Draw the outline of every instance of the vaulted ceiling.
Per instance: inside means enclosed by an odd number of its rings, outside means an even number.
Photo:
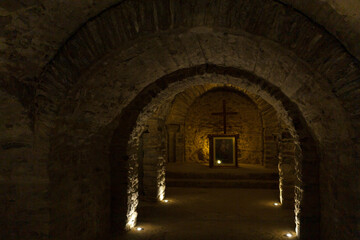
[[[16,95],[22,94],[18,89],[19,84],[28,88],[33,88],[34,83],[33,78],[37,77],[42,72],[44,67],[56,54],[61,46],[84,24],[89,20],[112,6],[127,1],[121,0],[80,0],[76,1],[70,0],[53,1],[41,0],[1,0],[0,5],[0,84],[9,92]],[[294,8],[317,24],[320,25],[337,38],[355,58],[360,59],[360,46],[359,42],[360,36],[360,0],[273,0]],[[256,0],[261,9],[262,0]]]

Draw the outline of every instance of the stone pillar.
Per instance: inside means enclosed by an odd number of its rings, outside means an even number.
[[[279,140],[278,135],[275,131],[278,129],[271,128],[269,129],[265,129],[264,134],[264,147],[263,145],[264,151],[264,167],[276,169],[279,161],[279,146],[278,142]]]
[[[143,182],[144,200],[151,201],[155,201],[164,199],[165,189],[165,165],[166,153],[164,141],[164,136],[159,119],[149,119],[148,122],[148,131],[142,135],[143,141]]]
[[[169,124],[168,126],[167,124],[168,138],[168,154],[169,158],[168,161],[171,162],[176,162],[176,160],[177,144],[176,146],[177,140],[176,135],[180,128],[178,124]]]
[[[176,135],[176,162],[185,162],[185,144],[184,129],[183,125],[181,126],[179,131]]]
[[[156,201],[157,199],[157,191],[158,193],[157,184],[157,168],[160,155],[159,143],[153,135],[149,133],[143,133],[143,148],[144,152],[143,165],[143,182],[144,198],[145,200]]]
[[[295,165],[296,177],[297,175],[295,190],[295,211],[296,231],[300,240],[307,240],[320,239],[320,206],[319,183],[319,160],[314,142],[308,138],[305,137],[301,142],[300,138],[301,145],[296,146],[295,154],[297,155],[300,151],[302,155],[302,160]]]
[[[294,187],[296,179],[295,174],[295,150],[296,144],[295,146],[295,141],[289,132],[286,131],[282,133],[281,138],[279,142],[279,162],[278,166],[279,172],[279,180],[280,200],[284,208],[290,209],[294,208],[294,191],[295,191]]]

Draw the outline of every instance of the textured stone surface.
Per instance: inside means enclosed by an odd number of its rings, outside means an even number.
[[[85,131],[89,132],[83,136],[95,131],[97,124],[105,124],[115,115],[120,112],[119,108],[116,110],[115,108],[123,106],[140,91],[141,87],[145,85],[144,79],[148,79],[152,75],[152,79],[156,79],[163,75],[165,65],[171,69],[175,69],[180,60],[183,61],[182,66],[190,58],[186,58],[181,54],[186,54],[182,52],[178,52],[172,59],[177,59],[176,63],[174,60],[164,61],[161,57],[161,64],[150,61],[151,54],[160,54],[164,53],[164,57],[169,56],[166,51],[162,50],[168,42],[166,38],[162,38],[163,45],[159,46],[155,41],[153,47],[139,55],[142,59],[143,64],[147,63],[152,67],[142,69],[148,69],[148,71],[133,71],[132,64],[134,67],[140,63],[135,56],[131,61],[126,61],[121,65],[113,65],[111,64],[121,62],[121,60],[107,60],[108,64],[104,65],[99,65],[94,70],[95,72],[91,74],[86,78],[90,88],[86,91],[80,91],[78,97],[83,98],[83,99],[78,106],[76,111],[70,109],[74,107],[64,107],[72,112],[75,119],[79,116],[82,108],[87,110],[87,106],[91,106],[94,113],[98,114],[96,119],[91,115],[86,116],[88,117],[87,123],[91,119],[97,120],[94,123],[90,124],[88,129]],[[287,83],[285,85],[283,79],[282,82],[278,82],[278,78],[270,78],[269,80],[282,85],[283,91],[291,95],[296,99],[296,96],[302,96],[298,104],[300,104],[302,111],[306,111],[305,115],[311,125],[315,125],[317,126],[315,133],[317,137],[323,138],[325,136],[330,137],[327,135],[323,135],[326,131],[322,131],[322,127],[328,127],[335,130],[337,128],[331,126],[332,123],[339,122],[344,122],[346,127],[345,121],[339,119],[345,115],[333,115],[332,118],[338,118],[339,120],[328,121],[323,125],[316,125],[316,123],[324,118],[315,116],[320,112],[316,110],[310,110],[310,109],[318,106],[315,104],[307,104],[305,108],[306,102],[317,102],[313,99],[321,96],[327,96],[328,101],[332,101],[331,95],[322,92],[326,92],[327,86],[321,79],[316,78],[317,84],[312,78],[308,78],[313,74],[301,63],[297,62],[297,68],[293,68],[294,64],[288,64],[287,66],[296,70],[289,71],[291,77],[286,78]],[[138,108],[142,103],[147,102],[158,92],[165,87],[162,82],[158,86],[154,85],[148,88],[149,95],[143,97],[139,96],[139,100],[134,99],[133,105],[128,109],[135,109],[130,112],[125,111],[124,113],[126,117],[125,122],[130,122],[134,113],[139,112]],[[205,32],[201,34],[208,39],[225,38],[226,39],[230,38],[237,39],[235,42],[239,41],[244,42],[243,36],[238,36],[230,35],[224,36]],[[327,110],[326,107],[336,108],[341,111],[341,107],[336,107],[338,103],[334,102],[334,103],[324,105],[323,110],[332,112],[333,110]],[[181,34],[181,38],[185,40],[189,38],[192,38],[198,34],[193,33]],[[234,59],[228,59],[232,63],[229,65],[240,64],[245,61]],[[176,79],[171,81],[176,81],[178,75],[169,75],[169,77],[160,81],[164,81],[174,79]],[[213,48],[224,48],[218,45],[217,44],[222,43],[218,41],[210,41],[216,44],[211,46]],[[301,89],[299,84],[311,84],[312,88],[305,88]],[[260,65],[260,63],[257,65],[259,70],[266,70],[267,65]],[[335,136],[330,136],[335,138],[347,136],[342,133]],[[104,67],[106,69],[112,69],[111,72],[98,70]],[[102,105],[97,104],[97,99],[103,99]],[[123,91],[120,89],[133,89],[135,92]],[[306,70],[307,74],[299,75],[299,72]],[[237,46],[246,47],[243,44],[234,44],[233,47]],[[272,57],[279,58],[277,55],[273,55],[269,54],[268,58]],[[137,51],[136,48],[133,48],[128,54],[132,52]],[[95,94],[95,89],[103,89]],[[277,106],[279,103],[275,101],[272,105]],[[218,53],[224,54],[226,51],[218,51]],[[294,61],[291,57],[287,60],[291,62]],[[107,106],[105,112],[103,109],[104,104]],[[261,50],[270,49],[263,46]],[[202,48],[209,48],[210,46],[202,46]],[[122,80],[126,79],[130,82],[127,83]],[[246,57],[242,55],[237,55],[237,57]],[[262,61],[267,60],[264,55]],[[316,94],[312,95],[312,91],[316,91]],[[98,79],[107,79],[103,82]],[[194,47],[190,42],[188,46]],[[196,61],[204,61],[201,58]],[[211,80],[216,84],[217,80]],[[284,112],[280,112],[280,116],[284,114]],[[235,56],[229,52],[228,55]],[[117,104],[111,103],[115,100]],[[132,126],[124,124],[121,126]],[[127,78],[121,77],[119,76],[127,76]],[[115,96],[121,92],[120,96]],[[102,87],[98,88],[99,83]],[[264,42],[262,43],[266,45],[268,43]],[[136,79],[141,82],[135,82]],[[296,91],[300,88],[302,91]],[[119,105],[119,99],[122,105]],[[256,92],[259,90],[254,90],[252,91]],[[72,120],[75,124],[76,120]],[[293,89],[295,85],[297,88]],[[303,98],[306,96],[310,98]],[[76,138],[80,137],[78,134]],[[110,78],[113,82],[109,81]],[[322,87],[319,87],[320,83]],[[115,88],[121,88],[118,90]],[[312,122],[311,119],[315,119]],[[73,127],[69,127],[70,130]],[[281,68],[278,70],[282,71]],[[69,98],[69,103],[71,103]],[[133,86],[132,88],[128,87]]]
[[[263,158],[263,149],[262,132],[263,128],[260,114],[255,104],[244,94],[219,89],[218,91],[214,90],[206,93],[194,101],[190,108],[185,121],[185,159],[188,161],[208,164],[209,160],[209,143],[208,134],[223,134],[223,115],[217,116],[211,114],[217,112],[222,112],[223,99],[226,101],[227,112],[236,112],[239,114],[227,116],[227,134],[239,134],[238,147],[238,162],[243,163],[262,164]]]
[[[142,135],[142,140],[143,142],[142,147],[143,153],[142,168],[139,172],[143,172],[143,177],[142,181],[144,198],[142,199],[154,201],[163,199],[165,194],[165,175],[166,153],[166,137],[164,125],[164,121],[158,118],[154,118],[147,121],[147,128]],[[158,113],[153,115],[158,116]]]
[[[292,9],[281,4],[270,0],[256,1],[216,2],[197,1],[192,4],[188,4],[174,1],[165,1],[160,4],[138,1],[85,1],[80,2],[64,1],[57,3],[45,1],[32,1],[26,4],[22,1],[2,1],[1,12],[4,26],[2,49],[3,55],[1,75],[6,90],[22,98],[24,102],[33,94],[34,77],[39,76],[43,68],[55,55],[58,49],[72,33],[88,19],[111,5],[117,3],[121,3],[102,14],[79,31],[62,49],[55,59],[58,72],[71,79],[87,66],[111,49],[117,47],[117,42],[124,42],[144,33],[172,28],[197,26],[222,27],[239,29],[263,36],[290,48],[311,64],[315,62],[314,67],[321,70],[329,79],[338,95],[346,104],[349,111],[357,115],[356,107],[350,106],[357,103],[351,99],[357,95],[354,85],[359,72],[358,63],[353,61],[336,40],[307,18]],[[308,4],[302,4],[297,1],[286,0],[284,2],[298,9],[323,25],[332,33],[342,40],[349,49],[355,49],[353,55],[359,56],[357,40],[359,33],[358,26],[359,20],[358,15],[353,13],[354,4],[347,2],[332,1],[328,4],[321,1],[314,1]],[[73,9],[67,14],[60,13],[61,9]],[[24,91],[17,89],[18,84],[26,87]],[[87,48],[93,46],[90,53],[80,48]],[[345,36],[345,30],[355,29]],[[57,64],[71,66],[69,70]],[[121,17],[127,20],[122,22]],[[102,31],[99,35],[96,31]]]
[[[94,68],[92,73],[83,78],[89,81],[84,81],[82,85],[83,90],[74,90],[68,99],[62,111],[62,116],[67,116],[63,123],[66,127],[59,125],[58,130],[62,132],[67,129],[69,137],[66,139],[70,143],[82,142],[87,136],[92,135],[99,129],[106,130],[105,125],[112,121],[115,116],[120,113],[121,107],[126,105],[136,94],[140,92],[141,87],[146,85],[145,79],[151,82],[151,79],[157,79],[164,74],[163,67],[165,63],[169,64],[170,69],[166,71],[170,72],[174,69],[180,68],[174,61],[165,61],[160,64],[154,64],[150,59],[151,54],[167,53],[160,49],[166,46],[167,39],[163,38],[163,43],[160,47],[157,43],[151,48],[129,61],[125,61],[122,65],[112,65],[112,63],[117,63],[122,61],[107,59],[108,65],[98,65]],[[313,103],[317,102],[314,98],[321,96],[325,96],[331,103],[332,96],[326,93],[326,83],[322,82],[321,79],[316,79],[318,85],[314,84],[314,81],[306,77],[310,75],[298,75],[299,72],[306,70],[306,67],[302,67],[302,63],[298,61],[296,71],[287,71],[292,73],[288,76],[295,76],[286,78],[287,83],[279,82],[278,78],[269,78],[269,80],[279,84],[281,83],[282,90],[293,96],[307,120],[310,126],[316,126],[315,134],[320,140],[326,136],[330,137],[334,140],[340,137],[347,137],[341,133],[336,136],[328,136],[328,130],[322,130],[322,127],[328,127],[336,132],[336,128],[330,124],[340,122],[345,122],[339,118],[343,115],[332,115],[333,120],[326,119],[326,124],[322,125],[318,125],[319,121],[324,121],[325,119],[316,115],[322,112],[310,108],[316,108],[317,104],[305,104],[309,102]],[[153,86],[154,90],[148,89],[149,95],[140,98],[141,102],[134,102],[132,106],[129,110],[124,112],[125,116],[122,128],[126,128],[128,122],[133,121],[133,117],[140,112],[138,108],[151,99],[154,94],[164,88],[162,84],[159,84],[159,87]],[[257,70],[260,74],[260,69],[266,73],[266,65],[260,65],[264,60],[271,61],[279,58],[278,55],[269,54],[267,59],[262,56],[262,62],[257,63]],[[330,116],[333,110],[325,108],[330,107],[341,111],[341,107],[335,107],[339,104],[336,101],[331,104],[326,104],[322,111],[327,112]],[[141,65],[143,69],[148,69],[148,71],[135,71],[139,63],[137,60],[139,57],[143,59],[143,64],[150,64],[148,68]],[[245,62],[241,60],[237,60],[238,57],[246,57],[242,55],[234,55],[229,52],[226,54],[234,57],[228,65]],[[183,62],[181,66],[190,59],[185,57],[180,52],[174,56],[178,63],[181,58]],[[204,38],[224,38],[224,36],[210,33],[202,33]],[[181,38],[185,40],[198,35],[193,33],[181,34]],[[231,38],[236,40],[235,43],[239,40],[244,42],[242,36],[227,35],[225,39]],[[313,88],[301,88],[298,84],[310,84]],[[216,41],[211,41],[216,45],[212,45],[212,48],[219,48],[218,44],[222,42]],[[135,47],[126,54],[133,54],[130,52],[138,51]],[[77,98],[78,105],[74,106],[72,103]],[[266,51],[270,51],[264,45],[261,49]],[[276,107],[279,103],[273,101],[272,104]],[[294,90],[294,86],[298,86],[297,89],[301,89],[301,91]],[[240,44],[234,44],[233,47],[238,46],[245,46]],[[296,64],[288,64],[291,69]],[[172,79],[176,79],[176,75],[170,75]],[[213,83],[219,82],[217,79],[212,79]],[[258,93],[259,90],[253,89],[253,92]],[[66,112],[71,113],[72,117],[68,116]],[[234,85],[236,85],[238,81],[234,79]],[[228,82],[227,78],[220,81]],[[193,47],[190,41],[188,47]],[[224,54],[224,51],[218,51],[218,53]],[[114,127],[116,124],[111,123],[110,126]],[[87,123],[80,125],[76,122]],[[287,61],[294,61],[290,57]],[[75,136],[73,129],[77,129]],[[128,83],[123,80],[128,78]],[[316,95],[311,92],[316,90]],[[280,111],[280,116],[285,113]],[[123,53],[123,59],[127,55]],[[133,92],[129,92],[129,89],[133,89]],[[204,61],[200,58],[198,62]],[[137,198],[135,192],[133,197]],[[70,185],[63,185],[65,188]],[[98,99],[102,99],[100,104]],[[318,87],[321,83],[322,88]],[[209,47],[201,46],[208,49]],[[78,215],[75,211],[73,214]],[[43,119],[42,123],[46,123]],[[37,124],[41,124],[40,120]],[[126,135],[122,135],[127,139]],[[244,88],[247,88],[245,83]],[[250,54],[247,58],[251,57]],[[282,72],[281,68],[278,69]],[[165,54],[164,56],[170,56]],[[291,88],[286,86],[292,86]]]
[[[291,210],[283,209],[275,207],[272,204],[277,201],[277,191],[268,189],[241,189],[237,188],[233,189],[209,188],[170,188],[166,195],[170,202],[166,204],[161,204],[145,203],[140,205],[139,214],[139,225],[145,229],[143,232],[132,231],[115,238],[117,240],[140,240],[157,239],[182,240],[186,239],[193,240],[224,239],[239,240],[270,240],[287,239],[284,235],[288,232],[294,233],[293,214]]]
[[[277,110],[280,104],[287,110],[279,113],[285,123],[289,123],[289,115],[294,120],[290,132],[293,137],[297,135],[304,160],[297,162],[298,199],[297,208],[305,217],[299,219],[304,233],[312,227],[305,224],[319,221],[316,210],[319,187],[322,201],[321,205],[322,239],[350,239],[358,236],[359,181],[358,166],[359,67],[358,63],[334,38],[308,19],[292,9],[271,1],[216,1],[209,5],[207,1],[185,2],[165,1],[161,3],[127,1],[93,19],[79,29],[44,70],[44,66],[68,37],[82,22],[114,2],[104,1],[96,7],[85,8],[81,3],[72,1],[52,2],[28,1],[2,1],[0,12],[0,45],[1,57],[0,72],[1,86],[7,92],[1,117],[20,125],[13,130],[4,130],[2,146],[5,179],[12,173],[23,176],[22,168],[27,170],[23,181],[32,182],[31,173],[41,180],[32,187],[16,188],[18,180],[14,176],[5,185],[4,192],[11,192],[11,201],[5,200],[3,210],[8,219],[4,234],[25,239],[49,237],[48,228],[58,239],[79,237],[85,239],[104,234],[109,226],[105,212],[95,210],[124,199],[119,196],[127,191],[126,180],[129,166],[132,192],[126,201],[133,202],[128,212],[131,216],[136,207],[137,187],[136,162],[127,166],[127,159],[135,159],[134,153],[125,151],[129,137],[139,137],[140,130],[130,135],[132,128],[145,104],[172,83],[180,81],[189,76],[202,75],[206,72],[235,77],[232,83],[247,89],[250,85],[238,79],[249,78],[255,86],[252,91],[267,100],[271,97],[276,100],[269,101]],[[107,151],[117,124],[130,129],[117,132],[121,135],[112,142],[112,155],[121,156],[115,161],[108,161]],[[110,181],[114,186],[120,175],[123,187],[106,192]],[[39,203],[38,211],[27,204],[29,196],[41,196],[33,201]],[[68,16],[60,11],[70,5],[77,8]],[[327,19],[326,8],[320,8],[316,13],[323,15],[320,19]],[[113,214],[125,217],[127,210],[121,208]],[[356,33],[352,32],[343,38],[358,40]],[[106,169],[112,169],[111,179],[106,180]],[[231,81],[227,78],[220,80],[212,79],[213,83]],[[175,95],[189,86],[182,85]],[[20,136],[21,140],[13,140],[11,136]],[[18,231],[20,221],[24,227],[22,231]],[[103,147],[96,148],[99,142],[105,143]],[[89,212],[92,220],[84,220]],[[95,174],[100,164],[101,174]],[[334,21],[341,28],[342,21]],[[46,202],[48,191],[51,201]],[[34,83],[33,76],[40,76]],[[307,199],[314,199],[315,206]],[[337,31],[340,39],[343,31]],[[17,162],[26,159],[24,165]],[[34,211],[22,211],[28,207]],[[294,6],[301,4],[292,0]],[[88,185],[95,186],[87,191]],[[122,111],[125,117],[118,117]],[[79,176],[84,168],[84,176]],[[320,186],[315,182],[320,178]],[[307,211],[316,216],[308,216]],[[266,79],[260,80],[252,75]]]
[[[48,191],[49,181],[47,177],[47,159],[37,158],[38,156],[34,150],[34,136],[31,121],[29,117],[29,111],[24,108],[15,97],[0,90],[0,206],[0,224],[1,228],[0,233],[1,239],[20,239],[26,236],[30,239],[47,239],[49,228],[49,214]]]
[[[69,0],[58,2],[54,2],[42,0],[31,1],[9,0],[2,0],[0,7],[0,14],[1,38],[0,49],[3,55],[1,71],[4,75],[3,84],[7,85],[8,91],[14,91],[13,87],[14,81],[30,86],[33,84],[27,79],[39,75],[46,63],[54,57],[58,50],[75,31],[90,18],[100,13],[111,6],[116,4],[125,5],[122,0],[91,1],[85,0],[75,2]],[[337,37],[353,54],[359,58],[360,52],[357,42],[359,35],[359,24],[358,3],[354,0],[329,0],[325,1],[319,0],[307,1],[284,0],[280,1],[293,7],[314,21],[313,25],[320,24]],[[205,19],[210,23],[216,21],[210,17],[202,18],[207,13],[201,11],[209,6],[204,1],[199,1],[192,6],[191,4],[181,4],[176,1],[149,4],[142,8],[148,14],[154,15],[153,7],[156,6],[158,20],[151,16],[145,25],[144,29],[148,30],[152,28],[162,29],[170,23],[172,28],[177,21],[170,22],[178,16],[189,18],[194,15],[194,19]],[[232,17],[238,16],[244,19],[241,15],[247,12],[255,14],[263,8],[267,11],[275,10],[273,14],[259,14],[253,17],[270,16],[269,23],[276,22],[276,18],[283,18],[282,9],[289,9],[274,1],[243,1],[243,4],[236,4],[229,2],[223,3],[223,7],[219,8],[219,2],[211,3],[210,7],[219,9],[219,13],[227,13]],[[176,14],[174,10],[187,7],[197,9],[185,15],[187,11]],[[162,18],[171,12],[175,14],[171,17]],[[228,23],[234,19],[223,19],[222,22]],[[190,22],[194,20],[190,19],[185,22]],[[306,17],[299,14],[302,19]],[[157,27],[151,27],[154,23]],[[319,34],[317,38],[323,38]],[[7,73],[12,73],[8,77]]]
[[[356,43],[360,36],[360,10],[359,12],[360,5],[359,1],[353,0],[320,0],[322,1],[304,0],[300,1],[296,0],[280,0],[283,2],[291,6],[300,11],[317,23],[323,26],[332,34],[338,38],[357,59],[360,59],[360,52],[359,45]]]
[[[235,91],[239,91],[241,93],[245,93],[257,106],[258,110],[261,115],[261,120],[263,128],[261,143],[264,147],[261,151],[263,151],[261,158],[261,164],[270,168],[277,168],[279,156],[279,147],[277,143],[280,135],[280,121],[274,108],[260,97],[245,91],[244,89],[238,88],[231,88]],[[195,100],[203,94],[212,89],[227,87],[225,85],[217,84],[209,84],[207,85],[202,85],[189,88],[185,91],[177,95],[173,101],[167,120],[168,126],[176,126],[176,136],[177,140],[176,149],[176,161],[181,162],[185,161],[184,157],[185,127],[185,120],[190,109]]]
[[[317,220],[319,215],[318,199],[317,176],[318,172],[308,173],[309,168],[316,169],[317,164],[316,159],[315,153],[312,149],[314,146],[309,135],[307,135],[305,128],[301,127],[301,120],[295,120],[299,135],[303,137],[308,136],[306,141],[302,143],[305,150],[304,155],[308,160],[313,161],[311,166],[302,164],[302,158],[297,160],[296,170],[297,180],[297,187],[301,192],[301,194],[297,194],[296,217],[296,222],[298,226],[298,231],[303,237],[305,239],[318,236],[318,226],[319,220]],[[158,97],[152,100],[150,104],[146,106],[139,116],[132,137],[136,139],[137,134],[140,134],[142,124],[146,123],[147,119],[155,112],[161,102],[169,102],[169,99],[173,98],[177,93],[181,92],[184,87],[190,87],[197,84],[220,83],[231,83],[244,89],[250,92],[256,92],[267,99],[277,110],[284,121],[288,121],[286,114],[279,103],[256,86],[252,86],[251,84],[228,77],[222,77],[218,75],[209,78],[206,74],[204,77],[191,78],[187,81],[183,81],[169,86],[169,88],[165,91],[160,93]],[[300,217],[303,215],[308,216],[313,219],[313,224],[304,228],[300,228],[302,222],[307,221],[305,217]],[[134,104],[138,106],[140,98],[146,102],[146,97],[140,94],[128,107],[132,106]],[[308,188],[304,191],[308,194],[303,197],[303,184],[314,187],[312,189]],[[287,103],[287,107],[289,107],[289,103]],[[129,140],[131,142],[137,140]],[[148,89],[153,89],[153,86]],[[127,118],[129,113],[126,113]],[[308,201],[311,201],[310,206]],[[277,92],[273,90],[272,92]]]

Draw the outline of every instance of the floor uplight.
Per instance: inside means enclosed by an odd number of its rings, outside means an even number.
[[[145,229],[141,227],[137,227],[136,230],[139,231],[143,231]]]
[[[163,201],[163,202],[168,203],[170,201],[166,199],[164,200]]]
[[[217,164],[221,164],[221,160],[217,160]]]
[[[277,202],[272,205],[276,206],[280,206],[280,203],[277,203]]]
[[[294,234],[288,233],[287,232],[286,237],[290,238],[294,236],[292,235]]]

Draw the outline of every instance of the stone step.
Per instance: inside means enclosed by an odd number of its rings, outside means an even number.
[[[166,178],[171,179],[200,179],[231,180],[271,180],[278,181],[279,177],[280,176],[276,173],[245,173],[237,174],[220,172],[208,173],[180,172],[175,172],[167,171],[166,174]]]
[[[279,185],[278,180],[262,180],[246,179],[242,180],[236,179],[238,180],[226,179],[227,180],[221,179],[198,179],[200,178],[194,179],[180,179],[166,178],[166,187],[183,187],[206,188],[243,188],[266,189],[278,189]]]

